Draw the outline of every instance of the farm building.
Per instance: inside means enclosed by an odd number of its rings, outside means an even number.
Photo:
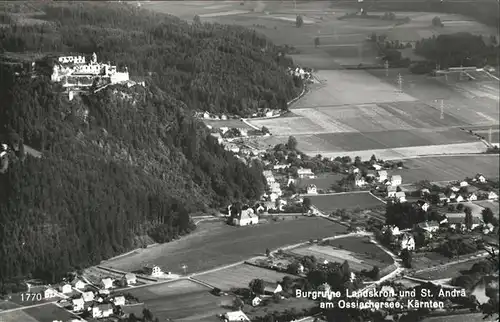
[[[249,225],[258,224],[259,220],[258,216],[254,214],[254,213],[253,209],[249,208],[241,211],[236,218],[233,219],[233,224],[237,226],[245,226]]]
[[[420,195],[421,197],[425,197],[429,195],[430,195],[430,190],[426,188],[424,188],[420,190]]]
[[[448,225],[450,228],[460,230],[465,228],[465,222],[466,214],[463,212],[459,213],[448,213],[444,216],[446,217],[445,221]],[[473,216],[471,229],[474,229],[482,224],[481,220],[478,216]]]
[[[427,212],[428,208],[429,210],[430,204],[423,200],[418,200],[415,204],[415,206],[419,209],[423,210],[423,211]]]
[[[355,180],[355,184],[357,187],[361,187],[365,185],[366,183],[366,182],[363,176],[358,173],[357,175],[356,173]]]
[[[406,196],[405,192],[401,191],[400,192],[396,192],[395,195],[395,199],[399,202],[401,203],[406,202]]]
[[[413,235],[407,233],[403,233],[398,239],[399,246],[401,250],[407,249],[407,250],[411,251],[415,250],[415,241]]]
[[[162,271],[160,267],[156,265],[146,265],[144,268],[145,273],[148,275],[154,276],[154,277],[163,275],[162,274]]]
[[[124,287],[125,286],[136,284],[137,280],[136,279],[136,275],[132,273],[127,273],[126,275],[125,273],[121,279],[121,283]]]
[[[475,180],[479,182],[484,183],[487,181],[485,177],[481,174],[477,174],[475,177]]]
[[[113,313],[113,308],[111,304],[100,304],[92,307],[91,311],[93,319],[94,318],[105,318],[111,316]]]
[[[476,201],[477,199],[477,195],[474,193],[470,193],[469,195],[468,193],[467,200],[470,201]]]
[[[76,289],[81,289],[85,288],[85,286],[86,284],[81,280],[77,278],[75,278],[71,283],[72,286]]]
[[[399,175],[395,175],[391,176],[391,185],[394,186],[398,186],[402,184],[402,177]]]
[[[458,195],[458,197],[457,195],[454,201],[457,202],[463,202],[465,200],[462,195]]]
[[[417,224],[417,227],[422,230],[429,232],[434,232],[438,230],[439,230],[439,223],[435,221],[426,222],[428,221]]]
[[[258,297],[254,297],[252,300],[252,306],[259,306],[261,304],[262,300],[262,298],[261,298],[257,296]]]
[[[100,284],[103,289],[108,289],[113,287],[113,283],[114,283],[113,279],[109,278],[106,278],[102,279]]]
[[[373,164],[372,167],[374,170],[378,170],[377,171],[382,169],[382,166],[378,164]]]
[[[47,299],[52,298],[56,296],[57,296],[57,292],[52,288],[47,288],[44,292],[44,298]]]
[[[498,195],[495,192],[491,191],[488,194],[488,199],[491,200],[496,200],[498,199]]]
[[[386,231],[390,231],[391,233],[391,235],[395,236],[400,235],[401,231],[400,233],[399,227],[395,226],[396,225],[389,226],[385,225],[382,229],[382,232],[385,233]]]
[[[306,189],[308,195],[309,194],[317,194],[317,189],[316,185],[312,184],[311,184],[309,185],[308,185]]]
[[[76,299],[72,299],[72,303],[73,311],[75,312],[79,312],[84,310],[84,306],[85,302],[83,299],[84,298],[78,298]]]
[[[383,182],[388,179],[388,176],[387,171],[383,170],[379,170],[377,174],[378,182]]]
[[[114,305],[117,306],[121,306],[125,305],[125,297],[123,296],[116,296],[113,300]]]
[[[265,281],[264,293],[268,295],[277,294],[281,293],[283,291],[282,286],[278,283],[266,283]]]
[[[397,192],[397,188],[394,186],[388,186],[387,189],[387,197],[389,198],[393,198],[395,197]]]
[[[229,312],[225,313],[223,316],[224,321],[231,322],[252,321],[246,316],[247,315],[240,310],[239,311]]]
[[[89,302],[94,300],[94,293],[91,291],[87,291],[89,292],[83,292],[82,294],[82,298],[84,301],[85,302]]]
[[[63,284],[60,288],[60,292],[64,294],[67,294],[72,292],[72,288],[70,284]]]
[[[460,183],[460,187],[467,187],[469,185],[467,181],[461,181]]]
[[[314,174],[311,169],[307,168],[300,168],[297,170],[297,174],[299,178],[314,178]]]

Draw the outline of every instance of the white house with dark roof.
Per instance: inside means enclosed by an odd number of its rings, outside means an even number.
[[[468,193],[467,200],[470,201],[477,201],[477,199],[478,199],[476,194],[474,193],[470,193],[469,195]]]
[[[67,294],[72,292],[72,288],[70,284],[64,284],[60,286],[60,292],[64,294]]]
[[[44,292],[44,299],[47,299],[52,298],[57,296],[57,294],[56,290],[53,290],[55,289],[48,287],[50,288],[45,289]]]
[[[455,186],[451,186],[453,187],[450,187],[450,190],[454,192],[459,192],[460,190],[460,188]]]
[[[83,281],[78,278],[75,278],[71,283],[72,287],[79,290],[84,289],[86,285]]]
[[[255,307],[260,305],[262,301],[262,298],[258,296],[257,296],[253,298],[252,301],[252,306]]]
[[[460,187],[465,187],[469,186],[468,182],[464,180],[465,181],[461,181],[460,183]]]
[[[115,306],[124,306],[126,301],[125,297],[123,296],[118,296],[114,297],[112,301]]]
[[[300,168],[297,170],[297,174],[299,178],[304,178],[308,177],[309,178],[313,178],[314,176],[314,174],[311,169],[307,168]]]
[[[240,310],[238,311],[228,312],[223,315],[223,317],[224,321],[231,322],[246,322],[246,321],[250,322],[251,320],[247,317],[245,313]]]
[[[490,200],[496,200],[498,199],[498,195],[494,192],[492,191],[491,190],[488,194],[487,198]]]
[[[355,176],[355,185],[358,187],[364,187],[362,186],[366,185],[366,183],[365,179],[361,174],[357,173]]]
[[[84,292],[80,295],[82,295],[82,300],[83,298],[84,302],[90,302],[94,300],[95,296],[93,292],[91,291],[86,291],[88,292]]]
[[[415,250],[415,240],[413,235],[412,234],[404,233],[400,235],[398,239],[400,249],[403,250],[405,249],[410,251]]]
[[[255,214],[253,209],[251,208],[246,208],[248,209],[241,210],[241,212],[236,216],[238,217],[233,218],[233,224],[237,226],[245,226],[249,225],[258,224],[259,220],[258,216],[256,215]]]
[[[462,195],[457,195],[455,199],[455,202],[463,202],[465,200]]]
[[[420,195],[421,197],[425,197],[429,195],[430,195],[430,190],[426,188],[424,188],[420,190]]]
[[[277,283],[272,283],[264,282],[264,293],[267,294],[278,294],[282,292],[283,290],[281,284]]]
[[[477,174],[475,177],[475,180],[481,183],[485,183],[487,181],[485,176],[481,174]]]
[[[378,170],[377,171],[382,169],[382,166],[378,164],[377,165],[376,163],[372,165],[372,167],[374,170]]]
[[[422,200],[419,200],[415,203],[416,207],[417,207],[425,212],[429,209],[430,205],[426,201]]]
[[[312,184],[309,184],[306,188],[307,195],[308,194],[318,194],[316,185]]]

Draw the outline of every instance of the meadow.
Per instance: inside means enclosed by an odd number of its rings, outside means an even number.
[[[146,307],[152,311],[155,317],[157,317],[162,321],[169,319],[187,321],[191,320],[196,321],[214,321],[217,314],[225,313],[228,309],[223,306],[232,302],[222,297],[218,297],[210,293],[211,289],[189,280],[181,280],[175,282],[162,284],[134,289],[130,289],[129,293],[136,297],[142,302],[144,302]]]
[[[149,263],[158,265],[166,271],[170,271],[174,273],[183,273],[182,265],[187,265],[187,273],[200,272],[221,266],[243,261],[249,258],[263,254],[267,248],[276,249],[284,246],[306,241],[312,238],[322,238],[344,233],[347,229],[343,226],[321,218],[313,218],[304,217],[294,220],[288,220],[261,224],[251,227],[235,227],[219,222],[201,222],[196,231],[189,235],[178,240],[146,249],[140,249],[128,255],[104,262],[100,265],[126,271],[132,271],[140,268],[145,264]]]
[[[373,208],[377,206],[383,205],[383,203],[368,192],[354,192],[352,193],[344,193],[334,194],[316,195],[308,196],[314,206],[327,215],[333,211],[339,209],[357,209],[355,208],[366,209]]]
[[[266,282],[275,283],[282,280],[286,276],[293,276],[272,270],[259,267],[247,264],[239,264],[241,265],[234,266],[220,270],[199,275],[194,278],[222,290],[229,290],[232,288],[248,288],[249,283],[254,279],[262,279]]]

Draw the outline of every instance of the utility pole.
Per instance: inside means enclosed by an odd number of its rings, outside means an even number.
[[[492,129],[490,126],[489,133],[489,139],[488,137],[490,145],[492,144]]]
[[[440,119],[444,119],[444,102],[442,98],[440,101],[440,106],[441,112]]]
[[[402,94],[403,90],[403,76],[399,73],[397,77],[397,82],[399,86],[399,92],[401,92]]]
[[[388,60],[385,60],[384,66],[385,68],[386,73],[386,77],[390,76],[389,75],[389,64]]]

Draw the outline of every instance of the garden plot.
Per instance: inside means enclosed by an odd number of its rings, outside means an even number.
[[[309,196],[310,199],[313,205],[325,214],[327,215],[331,213],[335,210],[342,209],[368,209],[377,207],[383,205],[383,202],[376,198],[368,192],[355,192],[353,193],[345,193],[317,195]]]
[[[291,117],[279,118],[267,119],[253,120],[249,119],[248,122],[256,127],[261,128],[264,126],[268,128],[273,135],[285,135],[283,136],[306,134],[322,133],[326,133],[329,131],[323,128],[312,120],[306,117],[298,116],[300,117]]]
[[[324,113],[318,109],[294,109],[293,113],[304,117],[311,121],[311,123],[316,124],[318,128],[324,129],[324,133],[331,133],[354,132],[358,132],[357,130],[338,121],[338,118],[332,117]]]
[[[325,260],[329,262],[335,262],[342,263],[347,260],[351,269],[355,271],[370,270],[374,266],[367,262],[363,260],[357,258],[350,252],[345,250],[337,249],[327,246],[321,246],[315,245],[304,248],[298,248],[291,251],[294,254],[302,256],[313,256],[320,260],[320,261]]]
[[[416,99],[404,93],[398,93],[395,87],[383,82],[377,78],[363,71],[351,70],[332,70],[326,71],[317,71],[317,77],[322,80],[326,81],[327,85],[312,92],[297,101],[293,108],[306,108],[325,107],[339,105],[351,105],[371,103],[376,103],[400,101],[413,101]]]
[[[272,270],[259,267],[247,264],[242,264],[224,269],[209,273],[196,276],[196,279],[223,290],[229,290],[232,288],[247,288],[250,282],[254,279],[262,279],[267,282],[274,283],[282,280],[286,276],[293,276]]]

